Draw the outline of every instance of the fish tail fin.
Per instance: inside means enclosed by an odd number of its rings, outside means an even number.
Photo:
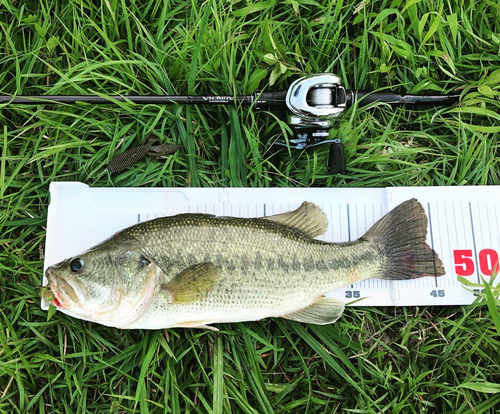
[[[427,226],[427,216],[421,204],[414,198],[399,205],[382,218],[365,234],[362,238],[379,245],[386,258],[386,264],[378,278],[390,280],[398,280],[413,279],[425,276],[441,276],[445,274],[442,263],[437,254],[426,242]]]

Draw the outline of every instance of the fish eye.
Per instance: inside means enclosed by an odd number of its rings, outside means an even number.
[[[148,266],[151,262],[148,258],[143,255],[141,255],[138,262],[139,267],[142,268]]]
[[[69,265],[71,271],[75,273],[77,273],[81,271],[84,265],[84,263],[83,259],[79,258],[76,258],[72,260]]]

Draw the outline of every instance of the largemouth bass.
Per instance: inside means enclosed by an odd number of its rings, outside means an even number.
[[[343,312],[345,304],[337,299],[323,297],[325,293],[370,278],[401,280],[429,276],[440,276],[445,273],[440,258],[426,243],[427,217],[419,201],[412,199],[401,204],[379,220],[366,234],[354,242],[330,243],[314,239],[326,231],[328,224],[326,216],[318,206],[305,201],[297,210],[264,218],[219,217],[203,214],[184,214],[156,219],[138,224],[122,231],[86,252],[50,267],[46,271],[52,303],[66,314],[113,327],[149,329],[188,327],[216,329],[209,324],[221,322],[253,321],[268,317],[280,317],[306,323],[327,324],[335,322]]]

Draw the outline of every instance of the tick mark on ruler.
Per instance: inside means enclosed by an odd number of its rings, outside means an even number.
[[[348,203],[347,205],[347,214],[348,232],[348,240],[350,243],[351,239],[351,235],[350,220],[350,207]],[[351,285],[351,288],[355,287],[353,286],[355,285]]]
[[[476,271],[477,277],[477,283],[481,283],[479,272],[479,269],[477,261],[477,252],[475,236],[475,232],[473,218],[472,211],[471,202],[469,202],[469,209],[471,226],[472,232],[472,236],[474,251],[474,258]]]
[[[430,207],[430,203],[427,203],[428,212],[429,224],[431,241],[431,245],[433,253],[434,259],[434,270],[435,276],[437,273],[435,256],[434,244],[432,226],[432,220]],[[436,275],[435,278],[435,286],[438,287],[438,283]]]
[[[348,240],[350,243],[351,239],[351,235],[350,222],[350,208],[348,203],[347,205],[347,213],[348,231]]]

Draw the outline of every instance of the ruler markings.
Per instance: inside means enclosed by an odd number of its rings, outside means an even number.
[[[348,240],[350,243],[351,239],[351,232],[350,215],[350,207],[348,203],[347,205],[347,214],[348,232]]]
[[[325,234],[324,232],[322,236],[321,234],[321,240],[324,241],[325,241],[326,235],[327,232],[325,230]],[[326,211],[324,207],[324,204],[322,204],[321,207],[322,211],[326,214]],[[327,218],[328,220],[328,215]]]
[[[354,210],[355,212],[354,217],[355,215],[354,221],[355,219],[355,224],[353,227],[355,231],[354,237],[353,237],[355,241],[358,238],[359,234],[359,225],[358,208],[358,204],[355,204],[355,208]]]
[[[376,205],[372,203],[372,211],[373,223],[377,222],[379,218],[378,219],[375,206]],[[381,288],[382,281],[379,279],[377,279],[375,283],[375,284],[377,288]],[[389,283],[389,285],[392,285],[392,283]]]
[[[371,202],[370,206],[372,225],[376,223],[378,220],[376,213],[375,205],[372,203]],[[381,286],[382,281],[378,278],[376,279],[374,279],[373,284],[376,289],[380,288]],[[391,289],[391,284],[390,282],[386,285],[388,285],[387,289]],[[372,227],[370,226],[369,226],[370,228]]]
[[[453,250],[451,246],[451,242],[450,231],[451,231],[450,224],[450,220],[456,221],[455,220],[455,204],[451,203],[451,207],[453,214],[448,213],[448,203],[444,203],[444,214],[446,218],[446,231],[448,243],[448,250],[450,253],[450,259],[451,259],[452,253]],[[445,276],[446,280],[445,286],[451,287],[449,281],[449,276],[448,278],[446,274]],[[443,246],[441,243],[441,249],[442,253],[444,251]],[[449,262],[453,264],[453,260]],[[449,268],[447,273],[448,275],[449,273]],[[444,262],[444,257],[442,257],[442,258]],[[446,267],[445,270],[446,272]]]
[[[452,275],[453,264],[452,255],[453,248],[452,247],[452,237],[456,237],[456,211],[455,204],[453,203],[446,209],[446,217],[447,229],[445,234],[441,236],[445,239],[440,246],[443,257],[442,256],[444,266],[445,257],[449,259],[449,263],[446,264],[445,269],[446,275],[445,273],[444,280],[445,286],[450,287],[454,287],[454,283]],[[445,251],[447,253],[445,256]]]
[[[498,217],[495,213],[494,215],[496,223],[496,227],[497,245],[496,243],[497,249],[497,251],[500,255],[500,238],[499,219]],[[496,202],[493,202],[493,206],[494,212],[496,212],[498,211]]]
[[[477,203],[478,214],[479,228],[478,230],[481,243],[478,245],[482,248],[480,249],[484,248],[485,244],[484,237],[485,235],[483,230],[484,211],[481,207],[480,203],[478,201]]]
[[[338,210],[339,222],[340,223],[342,227],[341,236],[341,241],[344,242],[345,240],[344,234],[345,230],[345,227],[343,226],[345,222],[342,218],[342,209],[340,205],[337,206]]]
[[[430,203],[428,203],[428,214],[430,231],[431,245],[431,246],[434,252],[434,241],[432,223],[432,219]],[[435,275],[434,279],[435,287],[438,287],[437,277]],[[437,271],[436,273],[435,258],[434,260],[434,274],[436,275]]]
[[[333,217],[333,206],[334,205],[330,204],[330,208],[329,223],[329,229],[331,233],[330,240],[333,241],[334,241],[333,235],[334,237],[333,230],[334,226]]]
[[[432,233],[433,247],[432,245],[433,251],[442,251],[443,241],[444,237],[441,231],[443,226],[441,223],[445,223],[443,224],[447,226],[446,211],[441,203],[434,202],[434,207],[437,213],[433,216],[434,222],[434,228],[430,227]],[[434,277],[435,287],[445,287],[446,283],[443,277]],[[443,211],[445,214],[443,219]],[[430,226],[430,221],[428,225]],[[439,249],[436,248],[439,246]]]
[[[498,247],[500,248],[500,235],[499,220],[497,215],[493,215],[495,216],[496,224],[496,231],[498,243]],[[498,212],[500,210],[497,208],[497,204],[495,201],[493,204],[494,208],[494,211]]]
[[[473,203],[469,202],[469,207],[470,221],[472,232],[472,236],[474,252],[474,258],[476,270],[477,278],[477,283],[480,283],[480,277],[478,263],[477,258],[477,254],[476,241],[475,234],[473,217],[472,208],[472,204]]]
[[[487,203],[488,221],[488,228],[490,236],[490,248],[493,248],[494,246],[498,248],[500,243],[496,243],[494,239],[496,238],[494,236],[495,232],[494,230],[495,226],[498,230],[498,221],[496,216],[494,207],[495,203],[493,202],[489,202],[491,203]],[[497,230],[496,235],[497,242],[499,239],[499,235]],[[493,207],[493,211],[491,215],[490,208],[491,207]],[[493,224],[494,221],[496,225]]]
[[[348,231],[348,240],[350,243],[351,239],[351,226],[350,211],[350,207],[348,203],[347,205],[347,213]],[[353,286],[355,285],[351,285],[351,288],[355,287]]]
[[[467,240],[466,232],[464,208],[464,203],[460,201],[460,211],[462,220],[464,236],[463,240]],[[453,251],[450,251],[452,267],[453,267],[453,274],[455,274],[454,262]],[[456,235],[456,246],[459,247],[467,247],[465,246],[461,246],[459,243],[459,235],[457,230]],[[459,286],[458,278],[456,278],[456,280],[454,284],[455,285]],[[455,226],[457,226],[456,219],[455,221]]]
[[[487,239],[486,230],[483,229],[484,215],[484,210],[480,205],[478,201],[477,205],[478,211],[478,215],[479,227],[478,231],[481,243],[477,245],[479,246],[479,252],[485,248],[486,246],[485,242],[485,238]],[[481,276],[481,269],[479,269],[479,273]]]
[[[493,228],[493,223],[490,222],[490,214],[488,206],[491,204],[489,203],[485,203],[487,212],[487,229],[489,236],[489,244],[488,248],[493,249],[498,252],[500,249],[495,245],[492,228]],[[495,263],[491,263],[493,267],[494,265],[495,267]],[[488,224],[492,223],[491,224],[491,225]]]
[[[364,227],[366,227],[366,213],[365,204],[362,205],[362,211],[360,207],[360,210],[358,214],[358,207],[356,204],[356,212],[357,228],[357,232],[356,239],[358,239],[363,233],[364,235],[363,228],[363,224],[364,222]],[[371,280],[366,280],[358,284],[360,287],[364,287],[371,288]]]
[[[455,246],[459,247],[458,246],[459,238],[458,239],[457,218],[457,212],[456,205],[454,202],[453,207],[453,212],[454,232]],[[451,239],[449,234],[448,233],[449,245],[450,263],[453,271],[454,271],[453,264],[454,266],[453,251],[451,244]],[[455,285],[452,280],[452,285],[454,286]],[[460,206],[462,206],[462,203],[460,203]],[[460,212],[462,212],[462,209],[460,209]]]
[[[465,218],[464,205],[465,204],[461,203],[462,220],[462,224],[464,224],[463,229],[464,234],[463,236],[463,240],[467,240],[466,228],[465,223]]]
[[[363,234],[366,233],[367,229],[367,220],[366,222],[367,217],[366,204],[363,204],[364,223],[364,229]]]

